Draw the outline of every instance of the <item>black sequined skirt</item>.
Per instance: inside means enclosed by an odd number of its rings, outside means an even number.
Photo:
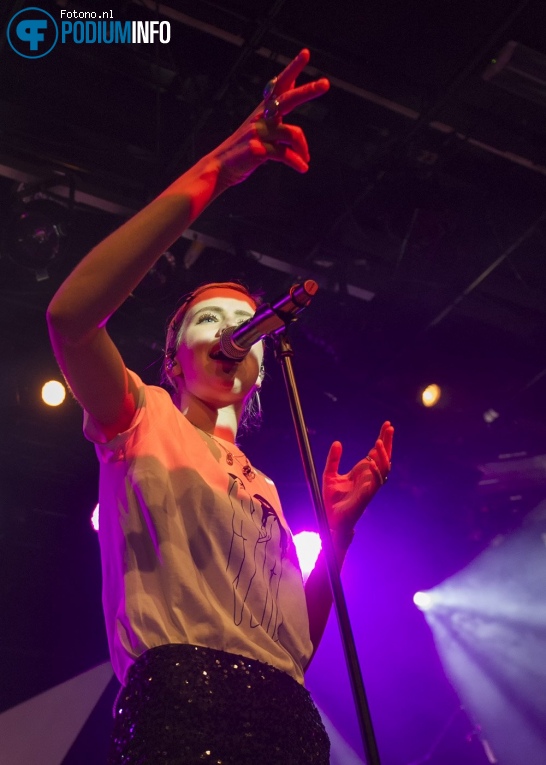
[[[287,674],[261,662],[238,655],[196,646],[172,644],[152,649],[144,653],[130,669],[127,685],[121,691],[115,706],[115,719],[108,765],[287,765],[329,765],[330,743],[319,714],[307,690]]]

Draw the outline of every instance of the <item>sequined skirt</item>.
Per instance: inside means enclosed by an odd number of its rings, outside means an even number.
[[[307,690],[287,674],[261,662],[241,656],[207,648],[176,644],[163,646],[146,651],[130,669],[127,685],[121,691],[116,702],[114,727],[108,765],[277,765],[329,765],[330,743],[319,714]]]

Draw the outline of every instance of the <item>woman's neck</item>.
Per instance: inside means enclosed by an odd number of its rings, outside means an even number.
[[[180,410],[194,426],[207,433],[218,437],[235,444],[241,408],[234,405],[230,405],[220,408],[214,407],[194,397],[182,394],[181,398],[175,397],[175,403]]]

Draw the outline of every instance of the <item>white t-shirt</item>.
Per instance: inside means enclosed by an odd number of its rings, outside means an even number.
[[[271,664],[303,683],[303,672],[312,652],[302,577],[293,541],[273,482],[254,468],[248,480],[248,461],[237,446],[218,438],[213,439],[194,427],[176,407],[165,389],[146,385],[133,373],[139,392],[138,408],[130,428],[107,442],[90,418],[85,417],[84,434],[95,444],[100,463],[99,528],[103,578],[103,604],[112,664],[122,684],[130,666],[146,649],[170,643],[188,643],[240,654]]]

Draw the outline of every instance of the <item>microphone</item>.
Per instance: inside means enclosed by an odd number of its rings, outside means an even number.
[[[228,327],[221,333],[219,341],[221,354],[229,360],[240,361],[246,356],[253,344],[266,336],[273,336],[283,330],[289,322],[293,321],[300,312],[309,305],[311,300],[318,290],[318,284],[312,280],[306,280],[305,282],[296,284],[291,287],[288,295],[283,296],[271,304],[262,304],[257,310],[254,316],[235,327]]]

